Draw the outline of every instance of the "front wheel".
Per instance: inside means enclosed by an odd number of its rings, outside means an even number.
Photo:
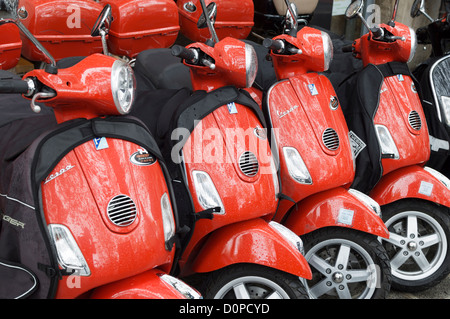
[[[320,229],[302,236],[306,252],[305,257],[311,268],[313,275],[312,280],[304,280],[305,284],[309,290],[310,297],[314,299],[385,299],[390,290],[391,274],[389,260],[385,250],[375,236],[351,229],[338,227],[329,227]]]
[[[203,294],[206,299],[308,299],[308,295],[304,287],[296,276],[274,269],[252,264],[237,264],[219,270],[212,273],[208,276],[203,290]]]
[[[428,202],[412,199],[408,199],[387,205],[382,207],[383,218],[390,233],[390,238],[381,240],[388,253],[391,263],[393,278],[393,289],[409,292],[418,292],[433,287],[448,275],[450,271],[450,218],[447,208]]]

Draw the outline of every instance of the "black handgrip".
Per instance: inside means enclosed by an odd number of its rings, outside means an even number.
[[[263,41],[263,46],[269,49],[271,49],[275,51],[279,51],[283,49],[283,42],[280,40],[273,40],[269,38],[265,38]]]
[[[352,52],[353,50],[352,44],[348,45],[342,47],[342,52]]]
[[[29,88],[27,82],[22,80],[16,80],[10,79],[12,80],[1,80],[0,83],[0,93],[15,93],[24,94],[28,93]]]
[[[376,39],[382,37],[384,33],[382,29],[378,27],[374,27],[373,29],[372,27],[370,31],[372,32],[374,38]]]
[[[178,45],[174,45],[171,50],[172,54],[173,55],[189,61],[192,61],[196,59],[196,55],[195,52],[182,46]]]

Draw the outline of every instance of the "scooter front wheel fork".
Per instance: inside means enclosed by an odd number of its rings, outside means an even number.
[[[309,291],[310,297],[314,299],[372,299],[385,298],[390,289],[391,275],[389,261],[386,252],[375,236],[362,232],[335,227],[320,229],[303,237],[306,253],[305,257],[310,265],[313,275],[312,280],[302,280]]]

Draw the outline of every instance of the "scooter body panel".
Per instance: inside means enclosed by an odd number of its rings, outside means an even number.
[[[152,269],[144,273],[109,284],[95,289],[88,297],[92,299],[185,299],[187,298],[167,283],[162,280],[160,276],[164,274],[164,272],[158,269]]]
[[[43,207],[48,224],[60,224],[66,226],[72,233],[90,269],[95,270],[88,276],[80,276],[72,275],[64,278],[58,286],[57,298],[74,298],[93,288],[144,272],[157,266],[166,265],[169,272],[174,256],[174,249],[168,251],[165,247],[161,203],[163,194],[168,192],[164,176],[158,161],[136,144],[122,140],[108,138],[101,142],[107,147],[97,150],[93,140],[79,146],[67,154],[58,164],[42,184]],[[127,214],[122,217],[115,215],[115,210],[120,209]]]
[[[215,231],[208,239],[201,248],[193,265],[193,269],[197,272],[210,272],[233,264],[242,263],[252,263],[274,268],[287,272],[306,279],[311,279],[311,272],[305,258],[299,251],[295,249],[262,219],[255,219],[228,225]]]
[[[321,192],[310,196],[296,205],[292,210],[284,225],[300,236],[320,228],[337,226],[340,227],[345,227],[358,230],[378,236],[388,238],[389,234],[387,229],[381,218],[370,208],[350,194],[344,187],[340,187]]]
[[[20,35],[19,28],[15,24],[11,23],[0,24],[0,32],[2,36],[0,40],[0,70],[7,70],[11,69],[15,67],[19,61],[21,56],[22,42]]]
[[[327,78],[316,73],[309,73],[276,83],[269,91],[267,97],[267,104],[280,162],[280,172],[283,193],[298,202],[311,195],[323,191],[351,183],[354,176],[354,164],[347,125],[332,85]],[[290,173],[286,156],[283,150],[286,147],[296,148],[311,176],[311,183],[302,183],[294,179]],[[328,136],[326,132],[331,132]]]
[[[386,174],[401,167],[417,164],[424,163],[429,159],[430,153],[428,129],[421,103],[414,84],[410,76],[403,75],[386,77],[381,89],[378,108],[373,121],[375,125],[379,124],[384,126],[388,129],[397,148],[398,152],[399,158],[382,158],[383,174]]]
[[[385,205],[404,198],[418,198],[437,203],[450,208],[450,190],[440,181],[421,166],[417,165],[413,165],[404,168],[400,168],[382,177],[381,179],[371,192],[370,196],[381,205]]]
[[[222,202],[224,211],[215,215],[212,220],[197,220],[194,233],[186,250],[185,256],[189,255],[190,252],[204,236],[211,232],[229,224],[261,217],[275,212],[278,200],[276,197],[278,182],[274,180],[274,172],[269,143],[264,135],[261,139],[256,133],[261,127],[258,119],[252,111],[246,107],[235,103],[231,115],[228,106],[222,106],[204,118],[197,125],[187,140],[183,150],[183,156],[187,181],[193,201],[196,213],[207,209],[200,204],[198,191],[195,186],[193,172],[198,171],[206,172],[210,177]],[[248,168],[247,174],[241,168],[240,160],[245,152],[251,152],[257,160],[258,164]]]

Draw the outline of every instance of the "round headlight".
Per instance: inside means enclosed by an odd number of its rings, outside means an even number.
[[[415,31],[410,26],[409,29],[411,41],[411,46],[410,55],[408,60],[407,63],[411,62],[415,54],[417,46],[417,39]]]
[[[326,32],[321,31],[321,35],[323,44],[324,54],[324,71],[326,71],[329,69],[331,61],[333,57],[333,45],[330,37],[329,34],[325,33]]]
[[[120,60],[116,60],[112,66],[111,81],[111,88],[115,105],[117,109],[120,114],[127,114],[130,112],[135,96],[136,83],[133,70],[128,64]]]
[[[246,87],[251,87],[253,84],[255,80],[257,74],[258,64],[257,56],[254,47],[246,43],[245,46],[245,52],[246,74]]]

